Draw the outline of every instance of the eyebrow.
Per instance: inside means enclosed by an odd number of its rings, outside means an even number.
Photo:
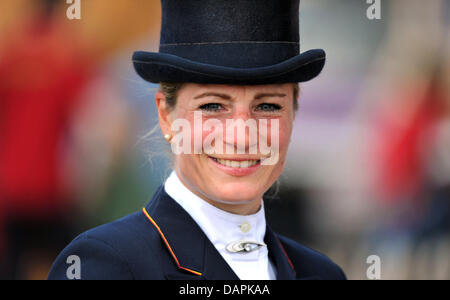
[[[212,92],[207,92],[203,93],[194,97],[194,99],[198,99],[206,97],[212,97],[210,96],[218,97],[223,99],[230,100],[231,98],[229,95],[225,94],[218,93]]]
[[[220,93],[212,92],[206,92],[204,93],[203,93],[194,97],[194,99],[198,99],[206,97],[218,97],[226,100],[230,100],[231,98],[229,95]],[[286,97],[286,94],[280,93],[260,93],[255,96],[254,99],[257,100],[268,97]]]
[[[282,93],[259,93],[261,94],[257,94],[254,98],[256,100],[257,100],[268,97],[282,97],[280,98],[286,97],[286,94]]]

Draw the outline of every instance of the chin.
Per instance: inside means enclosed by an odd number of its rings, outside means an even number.
[[[243,182],[237,182],[235,183],[230,183],[218,185],[218,187],[213,193],[217,199],[224,202],[232,204],[240,204],[247,203],[252,201],[259,200],[263,195],[265,191],[262,186],[255,184]]]

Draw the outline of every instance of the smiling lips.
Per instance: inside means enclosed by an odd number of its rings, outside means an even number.
[[[226,173],[233,176],[245,176],[255,172],[261,165],[261,159],[241,159],[233,158],[232,160],[228,159],[222,159],[209,156],[209,159],[214,162],[217,167]]]
[[[234,168],[246,168],[251,167],[259,163],[261,161],[259,160],[232,160],[220,159],[212,157],[211,156],[212,159],[222,165]]]

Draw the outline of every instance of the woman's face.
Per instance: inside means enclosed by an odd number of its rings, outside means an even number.
[[[165,101],[164,95],[159,91],[156,97],[161,126],[164,134],[177,135],[172,126],[177,119],[188,120],[191,131],[192,152],[201,154],[175,154],[175,169],[182,182],[192,191],[215,206],[234,213],[251,214],[258,210],[263,195],[281,174],[283,168],[292,131],[294,116],[293,93],[293,84],[283,84],[248,86],[212,85],[188,83],[183,85],[178,93],[176,106],[171,110],[160,104]],[[214,139],[211,145],[221,147],[223,153],[205,153],[204,144],[208,136],[222,136],[222,140]],[[256,135],[251,136],[249,127],[239,133],[232,123],[239,124],[239,119],[251,125],[259,124],[251,129],[256,131]],[[278,156],[262,151],[261,144],[271,146],[278,152]],[[195,129],[202,142],[195,145],[194,140],[196,136]],[[212,122],[213,119],[216,125],[205,129],[206,122]],[[222,125],[223,132],[217,135],[216,129],[220,127],[218,123]],[[238,147],[245,148],[245,153],[238,154]],[[235,139],[226,138],[234,131]],[[266,132],[260,128],[267,123]],[[200,122],[198,118],[199,112],[203,113]]]

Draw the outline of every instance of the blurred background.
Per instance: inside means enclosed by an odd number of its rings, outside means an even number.
[[[276,231],[328,255],[342,267],[350,279],[367,279],[367,256],[376,255],[381,258],[381,279],[450,279],[450,0],[399,0],[381,1],[381,20],[368,20],[366,0],[301,0],[301,51],[313,48],[325,48],[328,59],[323,73],[311,82],[302,84],[300,104],[289,154],[278,197],[265,200],[269,222]],[[83,231],[141,209],[169,173],[169,158],[159,149],[163,139],[158,132],[159,140],[142,138],[158,124],[154,101],[155,86],[140,79],[133,71],[131,56],[134,50],[158,51],[160,24],[160,0],[81,0],[81,20],[69,20],[65,14],[70,5],[63,0],[1,0],[0,5],[0,279],[44,279],[58,253],[75,237]]]

